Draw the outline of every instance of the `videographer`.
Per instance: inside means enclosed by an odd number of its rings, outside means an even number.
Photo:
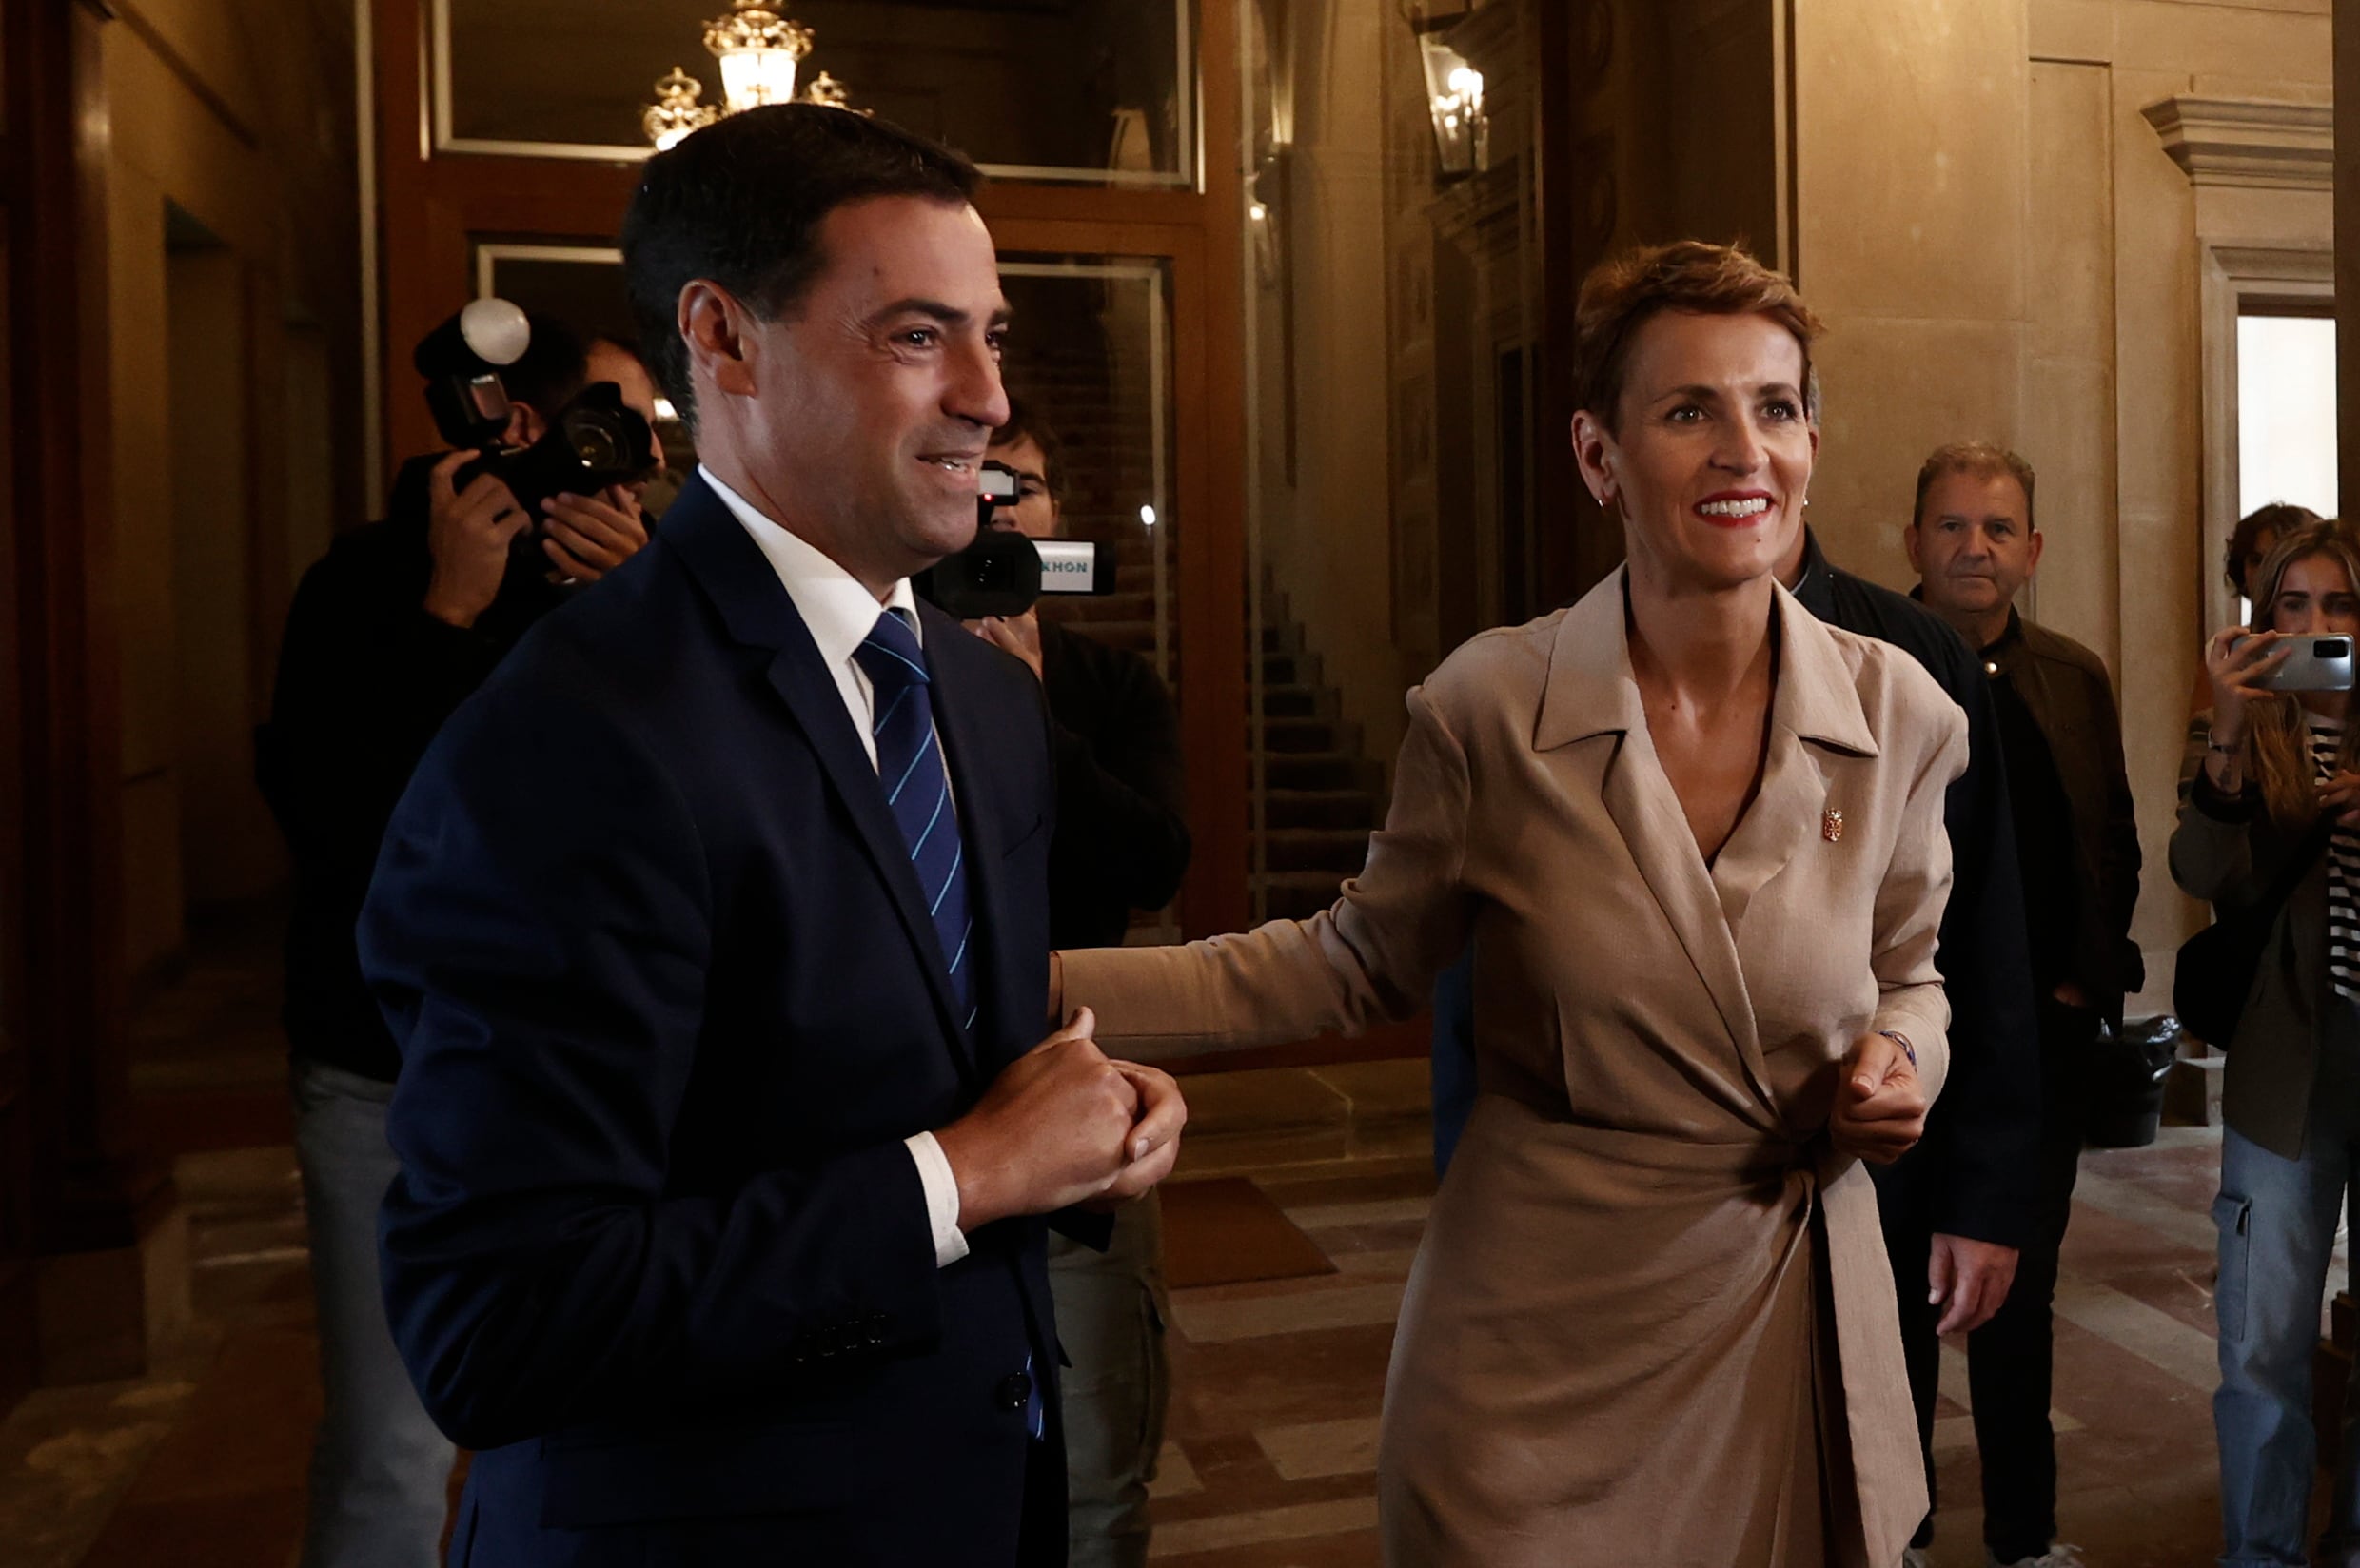
[[[1176,712],[1163,682],[1147,659],[1036,616],[1037,610],[971,623],[970,629],[1020,658],[1041,678],[1050,709],[1058,816],[1050,850],[1050,931],[1057,949],[1123,945],[1132,910],[1159,910],[1175,895],[1192,850],[1182,809],[1182,770]],[[1050,1238],[1049,1271],[1060,1338],[1073,1364],[1064,1380],[1071,1568],[1138,1568],[1149,1548],[1148,1489],[1161,1444],[1170,1383],[1164,1334],[1170,1312],[1162,1275],[1160,1205],[1152,1191],[1116,1211],[1112,1240],[1104,1254],[1061,1235]],[[1038,540],[1059,537],[1065,483],[1062,443],[1036,413],[1012,398],[1009,421],[992,435],[987,456],[1015,471],[1017,497],[993,513],[992,523]]]
[[[285,1008],[326,1401],[313,1456],[303,1568],[413,1568],[436,1559],[454,1450],[427,1417],[396,1353],[381,1301],[377,1210],[397,1167],[385,1128],[400,1057],[359,968],[354,930],[392,810],[437,730],[544,613],[633,556],[648,539],[636,482],[600,485],[590,494],[553,493],[529,513],[494,462],[468,476],[484,454],[469,449],[412,458],[400,469],[384,519],[344,534],[302,579],[288,617],[270,719],[258,735],[258,778],[290,847],[295,873]],[[653,427],[655,387],[633,350],[612,340],[583,342],[559,321],[508,308],[493,314],[511,337],[491,362],[455,346],[461,371],[497,384],[509,406],[491,444],[504,453],[533,450],[598,382],[615,382],[622,404]]]

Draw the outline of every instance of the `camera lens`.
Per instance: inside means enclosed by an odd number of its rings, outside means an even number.
[[[2316,639],[2313,644],[2312,653],[2314,657],[2325,659],[2344,658],[2350,656],[2350,638],[2342,637]]]
[[[613,470],[626,466],[626,444],[619,432],[610,428],[606,421],[585,417],[567,421],[566,430],[567,441],[576,458],[585,469],[603,471]]]

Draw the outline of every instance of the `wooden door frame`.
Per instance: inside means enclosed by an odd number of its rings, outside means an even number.
[[[1180,896],[1183,930],[1193,936],[1241,929],[1249,919],[1245,560],[1246,457],[1243,231],[1237,11],[1229,0],[1203,0],[1196,54],[1204,174],[1199,191],[1081,187],[993,181],[975,204],[1004,248],[1168,258],[1172,265],[1175,494],[1184,522],[1177,550],[1183,740],[1194,855]],[[407,348],[471,297],[470,237],[495,231],[610,245],[639,177],[637,165],[433,151],[427,88],[427,11],[421,0],[376,0],[374,45],[379,160],[385,450],[390,456],[432,450],[437,441],[408,371]]]

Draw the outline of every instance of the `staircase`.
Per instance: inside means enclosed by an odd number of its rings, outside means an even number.
[[[1307,916],[1332,904],[1341,881],[1358,872],[1383,809],[1384,769],[1364,755],[1358,727],[1342,720],[1340,696],[1328,687],[1280,589],[1266,582],[1261,631],[1248,630],[1248,654],[1261,659],[1261,708],[1248,713],[1249,792],[1255,788],[1251,755],[1261,750],[1263,794],[1252,804],[1249,864],[1253,915],[1258,919]],[[1146,435],[1112,415],[1103,356],[1031,345],[1010,356],[1008,382],[1056,428],[1066,449],[1065,525],[1070,537],[1107,544],[1116,552],[1115,594],[1085,598],[1050,597],[1042,601],[1041,617],[1156,660],[1155,537],[1140,525],[1136,510],[1152,488],[1153,454]],[[1180,701],[1177,584],[1170,530],[1188,521],[1177,518],[1162,526],[1167,567],[1164,584],[1165,679]],[[1138,915],[1135,925],[1154,926],[1157,916]]]
[[[1251,888],[1256,918],[1306,918],[1333,903],[1342,881],[1358,873],[1366,858],[1369,834],[1381,820],[1385,784],[1383,768],[1365,755],[1359,726],[1341,719],[1341,696],[1322,680],[1318,656],[1306,648],[1303,628],[1291,618],[1283,590],[1266,588],[1259,651],[1263,686],[1259,722],[1263,785],[1255,814]],[[1249,729],[1249,754],[1256,739]]]

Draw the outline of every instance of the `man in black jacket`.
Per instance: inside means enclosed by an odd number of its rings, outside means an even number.
[[[1968,715],[1971,761],[1946,796],[1945,819],[1953,849],[1953,884],[1937,954],[1953,1013],[1951,1074],[1918,1146],[1893,1165],[1872,1167],[1892,1270],[1930,1500],[1936,1496],[1932,1433],[1939,1373],[1939,1334],[1977,1330],[2001,1311],[2035,1227],[2038,1192],[2035,1176],[2041,1111],[2035,1004],[2004,746],[1989,683],[1963,640],[1939,617],[1913,599],[1830,565],[1808,528],[1780,577],[1805,607],[1824,622],[1901,647],[1919,661]],[[1931,1543],[1930,1516],[1912,1545],[1913,1554]]]
[[[286,950],[285,1010],[321,1341],[325,1409],[315,1443],[303,1568],[409,1568],[431,1561],[441,1537],[452,1447],[428,1420],[396,1354],[380,1299],[376,1211],[396,1168],[384,1127],[400,1057],[359,968],[354,931],[390,814],[430,740],[530,627],[571,590],[617,567],[647,540],[636,486],[550,500],[537,541],[521,538],[531,524],[503,481],[487,473],[454,490],[455,478],[476,454],[462,451],[410,459],[398,474],[384,519],[345,533],[305,576],[289,612],[270,721],[258,735],[259,780],[290,846],[296,885]],[[611,381],[653,422],[654,383],[631,349],[604,339],[586,347],[561,322],[533,316],[528,349],[501,375],[514,407],[506,442],[529,445],[561,406],[591,381]]]
[[[1050,926],[1052,948],[1123,946],[1133,911],[1159,910],[1175,895],[1190,856],[1176,711],[1150,661],[1030,613],[974,623],[977,633],[1022,659],[1043,682],[1050,712],[1058,801],[1057,825],[1050,849]],[[1104,1253],[1058,1235],[1050,1240],[1050,1276],[1061,1341],[1074,1363],[1064,1379],[1071,1568],[1140,1568],[1149,1548],[1148,1491],[1162,1436],[1170,1376],[1163,1337],[1170,1314],[1160,1264],[1160,1206],[1153,1193],[1116,1211],[1112,1240]],[[1066,487],[1062,443],[1038,414],[1012,398],[1009,421],[992,438],[989,455],[1016,472],[1018,496],[993,522],[1040,539],[1058,536]]]
[[[2019,454],[1970,442],[1937,449],[1920,468],[1915,515],[1903,538],[1924,598],[1976,652],[1997,714],[2015,823],[2037,1009],[2042,1097],[2035,1225],[2023,1247],[2016,1284],[2003,1311],[1969,1342],[1970,1384],[1982,1470],[1985,1541],[1993,1561],[2006,1568],[2058,1568],[2080,1561],[2074,1547],[2055,1545],[2056,1470],[2050,1409],[2053,1353],[2051,1306],[2082,1142],[2090,1056],[2101,1025],[2120,1025],[2125,996],[2143,985],[2143,960],[2128,935],[2136,902],[2141,858],[2113,685],[2103,663],[2088,648],[2019,617],[2012,602],[2036,571],[2042,546],[2034,513],[2035,472]]]

